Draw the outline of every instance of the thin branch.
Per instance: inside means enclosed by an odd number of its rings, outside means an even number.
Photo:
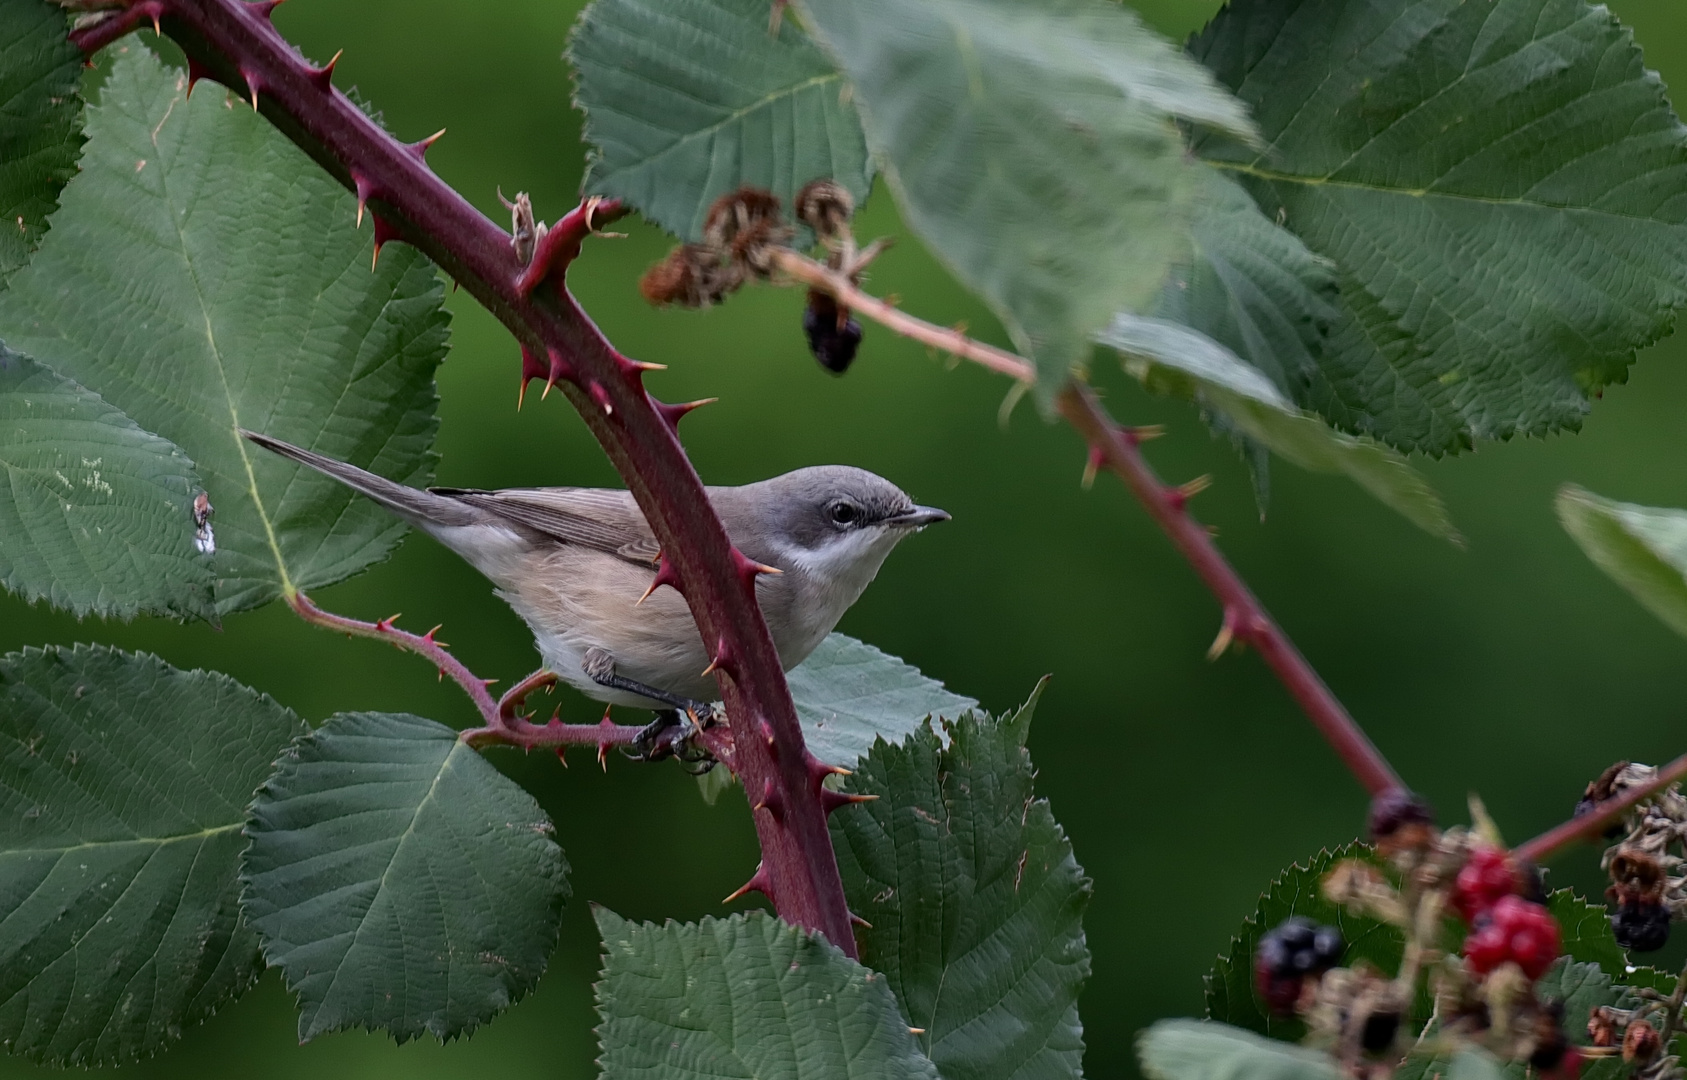
[[[1687,778],[1687,755],[1682,755],[1661,768],[1652,781],[1626,790],[1620,797],[1606,800],[1593,809],[1577,816],[1515,848],[1513,853],[1520,859],[1532,862],[1541,862],[1549,856],[1577,841],[1600,839],[1606,827],[1632,807],[1677,782]]]
[[[561,388],[597,437],[650,523],[663,552],[665,572],[686,598],[717,670],[732,734],[735,770],[748,791],[772,793],[754,818],[764,858],[759,878],[782,918],[821,932],[853,958],[858,953],[826,822],[821,782],[830,770],[807,751],[778,655],[755,598],[755,568],[733,547],[679,441],[675,426],[687,409],[655,402],[642,385],[646,366],[621,355],[582,311],[564,285],[563,275],[586,237],[616,208],[590,199],[552,228],[527,264],[518,260],[508,233],[476,210],[429,169],[424,158],[429,140],[407,145],[397,141],[332,85],[332,65],[313,67],[288,44],[267,20],[272,3],[235,0],[143,0],[160,6],[163,29],[188,57],[190,79],[213,78],[256,104],[267,119],[349,189],[373,216],[376,246],[400,239],[421,249],[508,327],[523,348],[522,383],[535,376]],[[132,27],[141,4],[130,0],[123,13]],[[85,35],[81,41],[92,46],[106,41]]]
[[[530,678],[502,698],[494,700],[487,689],[495,680],[480,679],[435,638],[438,627],[421,636],[396,628],[395,617],[367,622],[323,610],[302,592],[295,591],[287,597],[289,605],[305,622],[350,636],[379,640],[430,660],[443,676],[449,676],[466,693],[481,715],[484,726],[463,731],[459,738],[473,746],[503,745],[528,750],[583,745],[602,747],[632,744],[643,729],[639,726],[610,724],[607,719],[597,724],[561,724],[556,718],[544,725],[534,725],[515,713],[527,694],[555,678]],[[710,750],[721,749],[718,740],[711,740]]]
[[[1187,512],[1190,489],[1167,486],[1159,479],[1139,450],[1144,434],[1116,423],[1089,388],[1072,382],[1056,401],[1060,413],[1090,446],[1093,466],[1105,466],[1120,477],[1224,607],[1220,642],[1238,640],[1254,646],[1348,768],[1373,796],[1403,786],[1397,774],[1213,543],[1210,533]],[[840,304],[876,321],[899,334],[966,359],[1026,384],[1034,380],[1034,367],[1022,357],[968,338],[964,333],[923,321],[861,291],[848,277],[794,251],[779,249],[773,257],[785,275],[833,296]]]

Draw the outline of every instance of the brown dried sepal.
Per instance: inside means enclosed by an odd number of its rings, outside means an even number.
[[[1632,1064],[1637,1062],[1644,1064],[1654,1059],[1661,1050],[1661,1040],[1658,1032],[1648,1020],[1635,1020],[1628,1025],[1622,1043],[1622,1055],[1624,1062]]]
[[[1593,1045],[1599,1047],[1612,1047],[1618,1044],[1619,1033],[1623,1025],[1622,1019],[1615,1010],[1607,1006],[1601,1006],[1593,1009],[1590,1013],[1587,1028],[1588,1034]]]
[[[1322,880],[1321,891],[1326,899],[1351,911],[1397,925],[1405,925],[1409,920],[1409,914],[1397,890],[1375,866],[1358,859],[1347,859],[1335,864]]]
[[[1651,905],[1661,903],[1667,881],[1662,866],[1655,857],[1638,848],[1623,845],[1611,855],[1608,869],[1613,884],[1607,890],[1607,898],[1620,905],[1636,904]]]
[[[793,208],[797,219],[808,225],[822,240],[832,238],[841,234],[853,216],[854,206],[853,196],[846,188],[829,179],[818,179],[807,184],[796,195]]]
[[[657,306],[673,304],[694,308],[711,306],[742,285],[744,280],[743,272],[737,265],[723,262],[717,252],[706,245],[687,244],[674,248],[666,258],[649,269],[640,280],[640,291],[648,302]]]
[[[760,188],[744,187],[719,198],[712,204],[705,218],[704,243],[718,251],[726,253],[734,263],[763,278],[769,276],[772,268],[771,249],[785,245],[793,232],[785,222],[780,200],[770,192]]]

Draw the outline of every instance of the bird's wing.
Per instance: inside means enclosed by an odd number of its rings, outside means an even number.
[[[629,492],[605,489],[575,488],[539,488],[486,491],[469,489],[431,488],[432,493],[451,497],[566,543],[602,551],[648,567],[656,563],[661,551],[652,531]]]

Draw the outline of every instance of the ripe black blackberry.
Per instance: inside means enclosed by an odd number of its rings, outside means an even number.
[[[803,327],[811,353],[825,370],[841,375],[848,369],[854,360],[862,337],[862,330],[856,319],[841,314],[836,301],[829,295],[811,289],[803,317]]]
[[[1670,929],[1670,917],[1668,909],[1660,902],[1633,901],[1620,905],[1610,917],[1613,933],[1619,945],[1634,952],[1650,952],[1663,948],[1668,940]]]
[[[1336,927],[1318,925],[1303,917],[1291,917],[1260,938],[1255,955],[1255,981],[1259,994],[1273,1012],[1284,1014],[1291,1012],[1299,998],[1306,977],[1321,975],[1338,964],[1346,946]]]

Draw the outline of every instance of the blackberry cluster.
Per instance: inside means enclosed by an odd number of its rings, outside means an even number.
[[[1255,951],[1255,981],[1259,994],[1273,1012],[1284,1014],[1292,1012],[1301,995],[1305,978],[1319,976],[1337,965],[1345,949],[1345,943],[1338,928],[1318,925],[1303,917],[1291,917],[1261,937]]]
[[[1463,950],[1467,965],[1475,975],[1485,975],[1509,961],[1516,963],[1530,980],[1539,979],[1560,954],[1560,932],[1557,922],[1544,907],[1512,894],[1499,899],[1492,908],[1478,917],[1465,941]]]

